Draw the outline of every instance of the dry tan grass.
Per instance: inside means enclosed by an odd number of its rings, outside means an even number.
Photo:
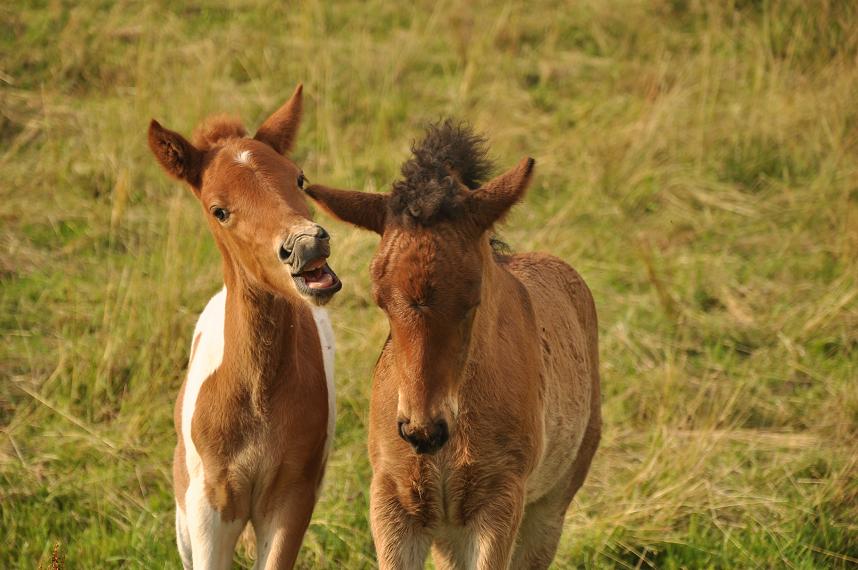
[[[181,379],[194,319],[220,280],[217,256],[193,199],[159,173],[145,146],[145,126],[152,116],[185,133],[210,112],[233,111],[255,125],[303,80],[309,108],[297,157],[311,180],[370,190],[386,190],[424,123],[449,114],[468,119],[487,134],[501,166],[528,154],[537,158],[536,184],[501,233],[517,250],[549,250],[574,264],[590,283],[600,309],[606,434],[589,479],[570,512],[556,567],[849,567],[858,559],[858,449],[858,106],[858,17],[854,3],[821,1],[811,9],[797,0],[706,2],[691,0],[554,3],[302,3],[296,6],[242,1],[219,4],[51,3],[0,8],[6,34],[0,37],[0,295],[3,341],[0,346],[0,532],[13,547],[0,549],[2,567],[48,565],[58,540],[72,567],[175,567],[169,465],[173,440],[170,409]],[[325,219],[335,239],[335,265],[347,286],[332,308],[338,342],[338,437],[325,491],[301,555],[304,568],[363,568],[375,565],[366,520],[368,465],[365,448],[368,378],[388,328],[370,296],[367,270],[376,239]]]

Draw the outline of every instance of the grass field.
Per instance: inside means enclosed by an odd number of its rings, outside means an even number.
[[[306,115],[295,156],[310,180],[374,191],[388,189],[425,122],[449,115],[469,120],[489,137],[499,167],[509,167],[526,153],[537,159],[536,183],[501,232],[515,250],[548,250],[579,268],[594,292],[600,314],[605,435],[588,480],[571,507],[555,568],[842,568],[858,566],[858,5],[847,1],[759,0],[654,0],[504,3],[494,2],[236,2],[11,2],[0,10],[0,568],[47,568],[56,542],[69,568],[177,568],[169,468],[174,442],[171,407],[183,377],[193,325],[208,297],[221,287],[218,254],[191,193],[159,172],[144,138],[151,116],[186,134],[210,112],[233,111],[253,128],[304,81]],[[324,492],[302,549],[300,568],[371,568],[376,565],[367,521],[369,467],[365,445],[370,373],[388,326],[369,295],[368,263],[377,239],[320,216],[334,237],[333,264],[346,286],[330,307],[337,336],[338,434]]]

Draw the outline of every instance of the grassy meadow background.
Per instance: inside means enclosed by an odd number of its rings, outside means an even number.
[[[295,157],[311,180],[372,191],[387,190],[425,123],[449,115],[468,120],[488,136],[500,169],[528,154],[537,159],[536,182],[501,232],[514,249],[552,251],[579,269],[592,287],[600,314],[605,435],[588,479],[569,512],[555,568],[842,568],[858,566],[858,5],[851,2],[784,0],[654,0],[550,2],[206,2],[49,0],[5,3],[0,13],[0,568],[47,568],[56,542],[69,568],[178,568],[170,478],[173,402],[182,381],[195,318],[221,283],[219,257],[192,194],[159,171],[145,143],[150,117],[186,134],[209,113],[227,111],[243,117],[251,131],[304,81],[305,117]],[[346,286],[330,307],[337,336],[338,431],[325,489],[302,549],[300,568],[375,568],[367,517],[369,469],[365,444],[371,369],[388,328],[370,296],[367,267],[378,238],[318,216],[334,237],[333,264]]]

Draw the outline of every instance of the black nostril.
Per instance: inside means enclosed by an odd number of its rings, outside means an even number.
[[[405,434],[405,427],[409,422],[406,420],[401,419],[397,421],[398,427],[398,432],[400,437],[405,441],[410,443],[409,437]]]
[[[317,229],[316,236],[319,239],[328,239],[329,235],[327,231],[322,227],[318,225]]]
[[[278,252],[278,256],[281,261],[282,262],[286,262],[289,257],[291,256],[292,252],[285,247],[285,243],[279,248]]]
[[[447,442],[449,438],[449,430],[447,422],[444,420],[439,420],[435,425],[435,431],[433,439],[434,439],[437,446],[439,448]]]
[[[411,421],[402,419],[397,421],[399,435],[403,440],[410,444],[415,451],[419,454],[434,453],[444,446],[449,439],[449,428],[446,420],[438,420],[428,429],[418,429],[411,433],[406,430]]]

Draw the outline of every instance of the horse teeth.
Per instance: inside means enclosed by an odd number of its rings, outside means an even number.
[[[320,258],[320,259],[314,262],[313,262],[308,266],[309,270],[314,271],[320,269],[324,266],[326,262],[326,258]]]

